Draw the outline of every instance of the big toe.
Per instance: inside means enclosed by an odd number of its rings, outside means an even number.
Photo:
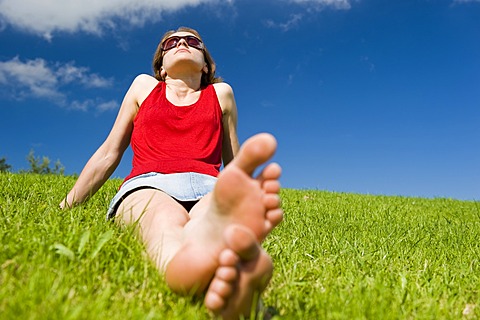
[[[261,248],[259,244],[256,239],[256,237],[252,231],[246,227],[239,225],[229,225],[226,230],[224,234],[226,245],[239,256],[242,261],[249,261],[255,259],[261,253]]]
[[[270,159],[276,151],[277,145],[276,139],[270,134],[266,133],[261,133],[252,137],[245,141],[237,156],[234,160],[237,166],[239,167],[250,175],[254,175],[253,174],[256,168]]]

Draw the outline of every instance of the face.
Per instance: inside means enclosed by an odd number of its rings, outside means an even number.
[[[179,68],[189,67],[193,71],[204,72],[208,71],[204,57],[203,44],[200,39],[193,34],[188,32],[176,32],[168,37],[162,42],[163,50],[163,69],[162,71],[168,74],[169,70],[173,71]]]

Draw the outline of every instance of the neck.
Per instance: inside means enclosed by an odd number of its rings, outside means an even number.
[[[192,75],[180,77],[179,76],[175,77],[174,77],[167,75],[165,81],[167,85],[167,86],[176,91],[183,92],[189,92],[196,91],[200,90],[201,84],[201,74],[197,75],[199,76],[192,76]]]
[[[197,93],[200,92],[201,84],[201,80],[191,79],[184,79],[186,78],[178,79],[172,78],[167,76],[167,78],[165,79],[167,91],[167,99],[175,105],[181,106],[182,105],[189,105],[193,103],[198,98]]]

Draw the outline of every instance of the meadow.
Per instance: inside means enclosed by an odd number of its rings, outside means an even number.
[[[285,189],[281,193],[285,215],[284,222],[264,241],[264,247],[273,258],[275,265],[274,277],[264,296],[264,304],[276,313],[275,319],[480,319],[480,202],[470,201],[348,194],[323,191]],[[172,294],[144,253],[142,246],[130,230],[123,230],[105,219],[105,211],[120,182],[112,178],[89,202],[70,210],[61,211],[57,206],[76,179],[70,176],[2,173],[0,177],[0,319],[211,319],[199,299]]]

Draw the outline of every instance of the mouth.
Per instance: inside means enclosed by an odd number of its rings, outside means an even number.
[[[190,53],[191,52],[187,49],[185,48],[181,48],[179,49],[174,53],[186,52]]]

